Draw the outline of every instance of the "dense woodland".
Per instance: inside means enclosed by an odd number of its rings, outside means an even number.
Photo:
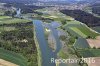
[[[11,28],[15,27],[15,29],[14,30],[6,31],[2,31],[0,34],[0,47],[5,49],[11,51],[18,53],[22,55],[26,58],[27,58],[28,65],[26,66],[37,66],[37,52],[36,47],[34,42],[33,27],[32,22],[28,22],[30,23],[23,23],[13,24],[5,25],[7,24],[0,25],[0,27],[13,27]]]
[[[99,15],[100,17],[100,3],[96,3],[90,7],[92,7],[92,12]]]
[[[93,15],[80,10],[62,10],[61,12],[74,18],[77,20],[86,24],[89,26],[100,26],[100,18],[98,17],[93,16]]]

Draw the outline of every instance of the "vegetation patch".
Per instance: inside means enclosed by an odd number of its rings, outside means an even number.
[[[67,59],[69,57],[67,53],[66,53],[62,50],[60,50],[58,54],[58,58],[59,57],[63,59]]]

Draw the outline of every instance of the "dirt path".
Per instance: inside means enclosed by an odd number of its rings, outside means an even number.
[[[0,66],[20,66],[18,65],[17,65],[8,61],[1,59],[0,60]]]

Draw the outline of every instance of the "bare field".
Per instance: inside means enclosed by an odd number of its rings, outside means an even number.
[[[94,58],[92,59],[96,62],[91,63],[87,62],[88,66],[99,66],[100,64],[100,57],[92,57],[90,58]],[[88,59],[88,58],[87,57],[87,59]]]
[[[18,65],[17,65],[8,61],[1,59],[0,60],[0,66],[20,66]]]
[[[94,46],[96,48],[100,48],[100,36],[99,36],[95,39],[87,39],[87,41],[92,49]]]

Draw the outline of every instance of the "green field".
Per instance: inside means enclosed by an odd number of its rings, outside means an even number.
[[[27,66],[27,61],[24,57],[19,54],[6,50],[5,50],[1,48],[0,49],[0,58],[11,62],[21,66]]]
[[[7,19],[8,18],[12,18],[8,16],[0,16],[0,20]]]
[[[85,38],[78,38],[74,45],[75,48],[82,49],[89,48],[90,47]]]
[[[85,34],[81,32],[82,31],[78,29],[80,28],[74,27],[70,27],[71,31],[72,30],[79,35],[83,37],[87,37],[87,35],[85,35]]]
[[[90,57],[100,57],[100,49],[86,49],[82,50],[77,50],[77,51],[81,56],[85,58]]]
[[[0,24],[6,24],[17,23],[21,23],[32,22],[29,20],[16,18],[12,18],[8,16],[0,16]]]
[[[72,34],[72,35],[76,37],[77,35],[77,37],[81,37],[85,38],[89,36],[94,37],[98,36],[99,34],[96,33],[90,30],[91,29],[84,24],[77,21],[72,21],[70,22],[66,22],[68,23],[64,26],[66,30]]]

